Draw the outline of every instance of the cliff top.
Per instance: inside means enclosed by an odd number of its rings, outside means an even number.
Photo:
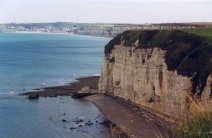
[[[211,43],[212,43],[212,26],[205,28],[188,29],[183,30],[183,31],[194,34],[201,36],[206,37],[208,42]]]
[[[208,75],[212,73],[212,46],[208,40],[208,38],[190,33],[184,32],[185,31],[174,30],[168,31],[170,30],[130,30],[122,33],[118,35],[108,43],[105,47],[105,52],[106,57],[114,49],[114,45],[122,45],[126,47],[135,47],[136,49],[143,48],[141,49],[154,48],[159,48],[163,50],[167,51],[165,57],[165,61],[169,70],[172,71],[176,70],[178,74],[189,77],[192,77],[193,89],[193,94],[200,96],[206,83]]]

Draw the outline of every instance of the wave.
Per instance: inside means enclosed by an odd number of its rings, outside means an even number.
[[[18,93],[14,91],[9,91],[11,92],[4,93],[0,93],[0,95],[16,95]]]

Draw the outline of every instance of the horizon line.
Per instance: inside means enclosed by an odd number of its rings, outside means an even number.
[[[80,22],[64,21],[51,21],[53,22],[12,22],[0,23],[1,24],[40,24],[44,23],[43,24],[47,23],[45,24],[52,23],[69,23],[84,24],[132,24],[139,25],[143,24],[141,25],[146,24],[198,24],[202,23],[207,24],[212,24],[212,21],[197,21],[191,22],[193,21],[179,22],[157,22],[141,23],[134,23],[118,22],[120,23],[116,22],[107,22],[109,23],[105,22]]]

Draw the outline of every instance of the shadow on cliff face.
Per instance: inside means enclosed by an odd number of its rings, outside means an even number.
[[[150,48],[159,48],[163,50],[167,51],[165,57],[165,61],[169,70],[172,71],[176,70],[178,74],[189,77],[192,77],[192,95],[197,98],[200,98],[207,81],[207,77],[212,73],[212,46],[206,42],[205,38],[192,34],[177,30],[168,31],[168,30],[130,30],[122,33],[118,35],[108,43],[105,47],[105,56],[107,56],[111,53],[114,48],[114,45],[118,45],[121,44],[125,46],[135,46],[135,42],[139,39],[139,44],[135,47],[145,49]]]

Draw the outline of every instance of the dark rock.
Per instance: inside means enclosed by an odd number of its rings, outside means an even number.
[[[37,94],[31,94],[33,95],[29,95],[28,98],[29,100],[38,99],[39,99],[39,95]]]
[[[80,132],[87,133],[88,133],[88,131],[83,130]]]
[[[88,127],[89,126],[93,125],[93,123],[88,123]]]
[[[54,94],[56,95],[51,95],[48,97],[57,97],[59,95]]]
[[[93,124],[90,120],[85,124],[88,126],[94,125]]]
[[[105,121],[98,123],[104,126],[107,127],[115,126],[113,123],[108,120]]]
[[[74,93],[72,96],[72,98],[83,98],[87,96],[94,95],[94,93]]]
[[[62,122],[67,122],[67,120],[63,119],[62,118]]]
[[[85,124],[88,126],[94,125],[93,124],[90,120]]]
[[[76,124],[79,124],[81,122],[85,122],[81,119],[77,119],[76,122]]]
[[[70,130],[77,129],[75,127],[71,127]]]

